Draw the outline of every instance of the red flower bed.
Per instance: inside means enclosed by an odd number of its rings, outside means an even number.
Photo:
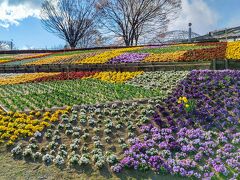
[[[40,82],[51,81],[64,80],[68,80],[79,79],[93,75],[97,72],[96,71],[90,72],[85,72],[81,71],[83,72],[63,72],[57,75],[50,76],[46,77],[39,78],[34,80],[34,82]]]
[[[201,49],[191,50],[187,52],[181,57],[181,61],[185,61],[202,60],[206,60],[221,59],[225,59],[225,58],[227,43],[223,42],[225,43],[198,43],[198,45],[209,46],[217,46],[212,48]]]

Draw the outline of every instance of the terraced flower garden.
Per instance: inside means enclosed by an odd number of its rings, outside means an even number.
[[[131,63],[161,62],[181,62],[204,61],[210,61],[216,59],[233,59],[237,60],[240,59],[240,52],[239,54],[240,42],[239,41],[233,42],[206,43],[186,44],[155,46],[132,47],[130,48],[108,49],[96,50],[88,50],[76,51],[61,53],[30,54],[24,55],[0,55],[0,63],[6,65],[32,65],[55,64],[108,64]]]
[[[117,179],[142,179],[240,179],[240,125],[240,70],[230,70],[156,71],[152,72],[136,71],[126,71],[120,72],[108,70],[109,71],[91,71],[11,74],[0,74],[0,177],[4,179],[13,179],[17,177],[21,179]],[[178,62],[207,61],[215,59],[240,59],[239,42],[230,42],[226,43],[211,43],[183,44],[163,46],[152,46],[97,50],[75,51],[63,53],[16,55],[0,55],[0,61],[7,65],[79,64],[106,64],[158,62]]]
[[[0,139],[2,147],[6,146],[8,151],[7,158],[10,153],[15,163],[25,163],[51,169],[56,167],[55,171],[65,172],[70,171],[79,175],[99,173],[95,178],[126,178],[126,173],[131,177],[140,178],[134,174],[142,173],[150,175],[145,178],[157,178],[176,179],[180,178],[207,179],[238,179],[240,167],[240,153],[239,149],[240,141],[239,127],[240,115],[240,71],[224,70],[226,71],[194,70],[195,71],[117,72],[81,72],[59,73],[7,74],[0,75],[0,100],[2,108],[0,115]],[[66,106],[58,110],[51,108]],[[150,173],[154,171],[157,175]]]

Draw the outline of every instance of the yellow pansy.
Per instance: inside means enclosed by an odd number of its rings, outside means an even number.
[[[0,76],[0,85],[4,85],[17,84],[31,82],[35,80],[36,79],[49,76],[56,75],[60,73],[31,73],[29,74],[23,74],[15,76],[11,76],[7,78],[6,77],[2,78]],[[10,113],[9,111],[8,115]],[[12,111],[11,113],[13,113]]]
[[[121,83],[131,79],[135,77],[144,73],[143,71],[129,72],[122,72],[111,71],[107,72],[100,72],[86,78],[92,78],[97,79],[108,82],[115,83]]]
[[[147,57],[142,61],[146,62],[167,62],[180,61],[183,56],[187,51],[179,51],[177,52],[166,53],[160,54],[152,54]]]
[[[12,145],[14,141],[15,141],[20,138],[30,137],[33,136],[36,131],[40,131],[39,132],[43,131],[45,127],[49,127],[51,125],[48,121],[49,121],[49,119],[53,122],[57,121],[59,116],[62,114],[68,112],[65,110],[58,110],[54,112],[47,112],[46,111],[45,116],[41,116],[41,112],[31,112],[30,114],[15,112],[17,113],[10,112],[6,114],[5,113],[1,111],[0,114],[0,141],[7,141],[7,145]],[[37,116],[33,116],[37,114],[39,115]]]
[[[240,59],[240,41],[235,41],[237,42],[229,42],[227,43],[226,56],[227,59]]]
[[[126,52],[140,49],[143,47],[134,47],[132,48],[123,48],[111,50],[104,52],[95,56],[84,59],[76,62],[78,64],[103,64],[116,57]]]

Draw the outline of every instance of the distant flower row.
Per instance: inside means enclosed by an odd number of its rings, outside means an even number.
[[[0,63],[6,63],[11,64],[11,62],[22,64],[29,65],[56,64],[103,64],[107,63],[112,64],[122,63],[157,62],[171,62],[194,61],[206,61],[216,59],[240,59],[240,42],[221,42],[217,43],[207,43],[187,44],[183,44],[164,46],[149,46],[143,47],[123,48],[107,50],[108,49],[103,50],[75,51],[70,53],[48,54],[42,54],[16,55],[13,57],[7,56],[3,56],[0,59]]]

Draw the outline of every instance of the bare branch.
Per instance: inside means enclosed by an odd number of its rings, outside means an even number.
[[[148,35],[156,34],[160,32],[163,28],[165,29],[171,19],[175,18],[177,13],[181,8],[181,0],[99,0],[97,5],[97,9],[100,13],[101,17],[99,21],[101,25],[119,37],[121,37],[127,46],[133,45],[134,43],[137,45],[140,37]]]
[[[64,40],[68,43],[71,48],[75,48],[80,40],[95,26],[97,18],[97,14],[95,6],[95,0],[45,0],[42,5],[42,9],[41,16],[42,22],[46,30],[57,35],[60,38]]]

